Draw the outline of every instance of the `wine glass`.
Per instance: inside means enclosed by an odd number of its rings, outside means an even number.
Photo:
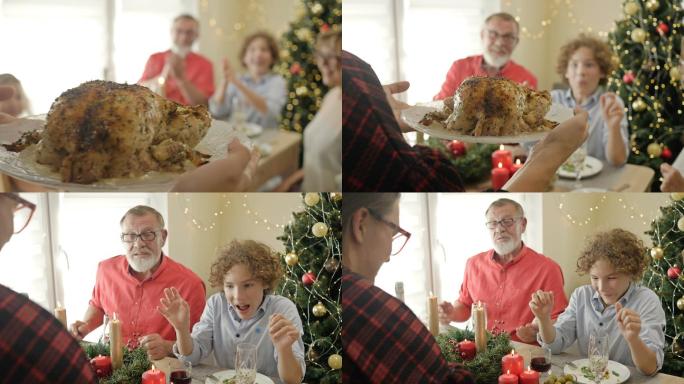
[[[237,346],[237,350],[235,360],[236,380],[236,384],[254,384],[256,377],[257,353],[257,346],[250,343],[239,343]]]
[[[608,362],[608,335],[604,332],[595,330],[590,333],[589,338],[588,354],[590,370],[594,377],[594,382],[599,384],[604,376]]]
[[[192,381],[191,372],[192,374],[192,366],[191,362],[187,361],[179,361],[179,364],[172,368],[170,375],[170,384],[190,384]]]
[[[551,352],[550,348],[541,347],[532,349],[530,353],[530,368],[535,371],[539,372],[543,377],[548,377],[547,373],[551,367]]]
[[[569,162],[573,165],[575,173],[575,182],[573,186],[576,190],[582,188],[581,177],[582,171],[583,171],[587,154],[586,150],[582,145],[569,157]]]

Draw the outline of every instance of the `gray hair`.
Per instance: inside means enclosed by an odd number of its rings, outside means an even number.
[[[161,228],[159,229],[165,229],[165,223],[162,215],[155,209],[151,207],[143,205],[139,205],[129,209],[123,216],[120,221],[120,225],[123,225],[124,220],[130,215],[141,217],[147,214],[153,214],[156,218]]]
[[[484,24],[486,27],[486,24],[490,21],[495,18],[501,19],[501,20],[514,23],[516,27],[516,34],[520,34],[520,26],[518,22],[515,18],[515,17],[508,13],[504,12],[499,12],[490,15],[485,19]]]
[[[522,205],[521,205],[517,202],[511,199],[505,198],[500,198],[491,203],[485,212],[485,216],[487,215],[491,208],[496,207],[500,207],[508,205],[513,205],[516,209],[517,212],[520,217],[524,217],[524,211]]]

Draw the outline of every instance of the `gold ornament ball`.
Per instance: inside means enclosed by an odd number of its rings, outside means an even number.
[[[684,297],[683,297],[677,300],[677,306],[680,310],[684,311]]]
[[[635,2],[631,1],[627,3],[626,3],[624,7],[624,13],[630,16],[634,16],[639,10],[639,7]]]
[[[680,81],[681,79],[681,73],[678,67],[674,66],[676,67],[672,67],[670,71],[669,70],[670,78],[674,81]]]
[[[648,10],[652,12],[657,10],[659,7],[659,0],[648,0],[645,5]]]
[[[321,222],[317,222],[319,223],[315,223],[312,227],[312,233],[317,237],[323,237],[327,235],[328,231],[328,227],[325,223]]]
[[[328,359],[328,364],[332,369],[337,370],[341,369],[342,367],[342,357],[338,354],[332,354]]]
[[[684,193],[671,193],[670,196],[673,201],[679,201],[683,199],[684,199]]]
[[[313,314],[317,317],[322,317],[326,315],[327,311],[326,307],[319,301],[313,308],[312,310]]]
[[[314,206],[319,203],[320,199],[320,197],[318,193],[306,193],[304,199],[305,204],[310,207]]]
[[[645,102],[640,98],[639,98],[633,102],[632,105],[633,109],[638,112],[640,112],[646,109],[647,106]]]
[[[643,29],[639,28],[636,28],[632,30],[631,35],[632,40],[638,43],[643,43],[646,39],[646,33]]]
[[[647,149],[647,153],[652,157],[658,157],[662,154],[662,150],[661,146],[657,143],[652,143],[648,145]]]
[[[654,259],[659,260],[663,258],[663,252],[662,248],[656,246],[650,250],[651,257]]]
[[[332,192],[330,195],[331,200],[335,201],[339,201],[342,200],[342,193],[338,192]]]
[[[684,216],[677,221],[677,227],[678,227],[680,231],[684,231]]]
[[[296,265],[298,262],[298,257],[296,253],[292,252],[290,253],[289,253],[285,256],[285,260],[287,264],[287,265],[292,266]]]

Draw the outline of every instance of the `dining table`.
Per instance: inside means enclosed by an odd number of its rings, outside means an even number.
[[[226,368],[222,368],[211,364],[203,363],[192,366],[191,372],[192,384],[212,384],[213,382],[211,379],[207,380],[207,376],[218,372],[227,370]],[[167,381],[168,384],[168,377],[173,370],[181,366],[180,360],[172,357],[166,357],[162,359],[153,361],[156,368],[166,373]],[[279,377],[268,376],[268,378],[272,380],[274,384],[283,384]]]
[[[624,383],[635,384],[645,383],[652,384],[665,384],[684,383],[684,378],[661,373],[651,376],[642,375],[634,366],[627,366],[630,372],[630,376]],[[552,366],[549,374],[553,373],[557,376],[562,375],[565,365],[574,361],[582,358],[579,353],[576,343],[563,353],[551,355],[551,360]],[[530,353],[535,350],[542,350],[539,346],[512,341],[511,343],[516,352],[523,356],[524,362],[526,368],[530,363]]]

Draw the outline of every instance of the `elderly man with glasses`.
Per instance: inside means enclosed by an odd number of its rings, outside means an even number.
[[[493,14],[486,18],[485,22],[480,35],[484,51],[482,55],[471,56],[455,61],[449,70],[439,93],[435,96],[433,100],[441,100],[453,95],[465,78],[473,76],[503,77],[535,89],[537,85],[537,79],[531,72],[511,59],[512,54],[519,41],[519,24],[511,14],[501,12]]]
[[[2,370],[2,382],[11,383],[96,383],[96,377],[82,349],[77,342],[54,316],[24,295],[18,293],[0,284],[0,366]],[[0,196],[0,249],[4,246],[14,234],[21,232],[29,223],[36,208],[34,204],[15,194],[3,193]]]
[[[156,360],[173,355],[172,350],[176,334],[173,328],[156,309],[166,287],[176,287],[190,307],[191,327],[199,320],[204,308],[206,292],[204,283],[194,272],[163,254],[162,248],[165,243],[167,236],[162,215],[153,208],[146,206],[137,206],[128,210],[120,222],[122,232],[120,237],[126,254],[106,259],[99,264],[91,300],[83,320],[72,323],[70,329],[74,336],[81,338],[102,324],[104,315],[112,319],[114,314],[121,320],[123,341],[130,347],[141,346],[147,350],[150,359]]]
[[[474,256],[467,260],[464,276],[458,299],[452,304],[446,301],[440,304],[440,320],[444,325],[452,321],[463,322],[470,318],[471,305],[479,300],[487,305],[487,329],[508,332],[513,340],[536,344],[537,325],[533,323],[534,316],[528,305],[531,296],[538,290],[552,291],[556,299],[552,314],[553,319],[563,312],[568,303],[563,287],[564,279],[560,266],[553,260],[527,247],[521,240],[527,223],[522,206],[514,200],[503,198],[492,202],[486,211],[486,226],[489,231],[493,244],[493,249]]]

